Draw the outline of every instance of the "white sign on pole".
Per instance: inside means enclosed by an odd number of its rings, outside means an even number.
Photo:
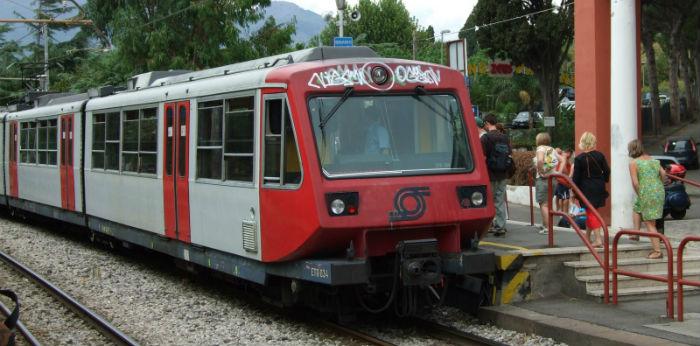
[[[451,41],[446,43],[448,52],[448,66],[454,69],[458,70],[463,73],[466,77],[468,73],[467,43],[465,38],[461,40]]]
[[[544,117],[544,126],[547,127],[555,127],[555,117]]]

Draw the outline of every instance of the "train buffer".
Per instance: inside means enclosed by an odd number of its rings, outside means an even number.
[[[480,247],[494,251],[497,257],[497,271],[493,276],[494,287],[491,302],[492,306],[481,309],[480,316],[502,327],[542,335],[573,345],[579,344],[585,339],[587,344],[625,344],[644,345],[700,344],[700,287],[684,286],[684,320],[680,323],[676,316],[669,318],[667,306],[668,287],[665,283],[618,275],[618,304],[605,303],[603,269],[573,229],[554,227],[555,247],[548,247],[548,235],[538,234],[538,228],[531,226],[529,220],[525,222],[509,220],[507,224],[508,233],[502,238],[489,233],[481,240]],[[654,260],[645,258],[652,248],[648,240],[634,241],[623,235],[619,240],[617,259],[619,268],[647,274],[663,276],[667,274],[668,256]],[[700,280],[700,243],[686,249],[683,257],[684,279]],[[510,204],[511,215],[528,213],[516,209],[526,207]],[[671,238],[675,268],[676,249],[680,240]],[[614,234],[611,230],[610,241],[611,252]],[[597,249],[602,258],[602,249]]]

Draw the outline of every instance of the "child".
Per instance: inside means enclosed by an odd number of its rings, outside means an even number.
[[[569,210],[569,200],[571,197],[571,193],[570,188],[567,182],[563,179],[557,178],[558,183],[554,193],[555,197],[556,204],[557,210],[564,211]],[[559,173],[569,176],[571,171],[571,166],[570,159],[573,152],[569,147],[559,154],[559,161],[556,170]]]
[[[569,210],[569,214],[573,218],[580,229],[585,230],[586,228],[586,209],[580,205],[579,201],[575,198],[570,199],[572,203]]]

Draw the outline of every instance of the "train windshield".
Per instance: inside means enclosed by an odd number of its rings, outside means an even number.
[[[449,94],[381,95],[355,95],[346,91],[346,95],[320,96],[309,99],[309,110],[319,156],[324,173],[329,177],[345,177],[385,175],[414,175],[472,171],[473,164],[467,140],[464,122],[457,99]]]

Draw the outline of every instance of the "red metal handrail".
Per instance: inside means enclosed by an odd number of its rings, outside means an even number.
[[[677,311],[677,315],[678,321],[683,321],[683,295],[684,297],[683,285],[688,285],[700,287],[700,281],[695,281],[691,280],[683,279],[683,252],[686,244],[692,241],[700,241],[700,236],[688,236],[683,238],[677,249],[677,276],[676,280],[677,284],[678,294],[677,302],[678,306]]]
[[[690,180],[676,176],[677,175],[666,174],[670,179],[677,180],[690,185],[696,187],[700,188],[700,183],[692,180]]]
[[[604,251],[602,260],[588,238],[576,223],[566,212],[553,210],[552,205],[553,185],[552,180],[555,178],[561,178],[568,184],[572,191],[576,196],[585,206],[586,210],[590,210],[598,220],[604,220],[577,186],[573,182],[571,178],[567,175],[559,173],[552,173],[546,176],[548,183],[548,198],[547,202],[549,211],[548,216],[548,247],[554,247],[553,225],[554,215],[565,217],[582,240],[593,256],[602,268],[604,272],[604,302],[609,304],[609,275],[610,271],[609,260],[609,234],[607,226],[605,222],[601,222],[604,235],[603,239]]]
[[[533,173],[534,169],[530,169],[529,171],[528,169],[528,186],[529,190],[530,208],[530,216],[531,226],[534,226],[534,212],[533,191],[532,191],[534,184]]]
[[[638,278],[663,282],[667,282],[668,286],[667,301],[667,317],[674,319],[673,299],[674,291],[673,283],[674,279],[673,272],[673,250],[667,237],[660,233],[654,233],[635,230],[620,230],[615,236],[613,241],[612,260],[612,272],[613,280],[612,284],[613,296],[613,304],[617,304],[618,299],[617,274]],[[663,241],[667,251],[668,267],[667,276],[654,275],[626,270],[621,270],[617,268],[617,247],[619,239],[624,235],[636,235],[642,237],[649,237],[658,238]]]

